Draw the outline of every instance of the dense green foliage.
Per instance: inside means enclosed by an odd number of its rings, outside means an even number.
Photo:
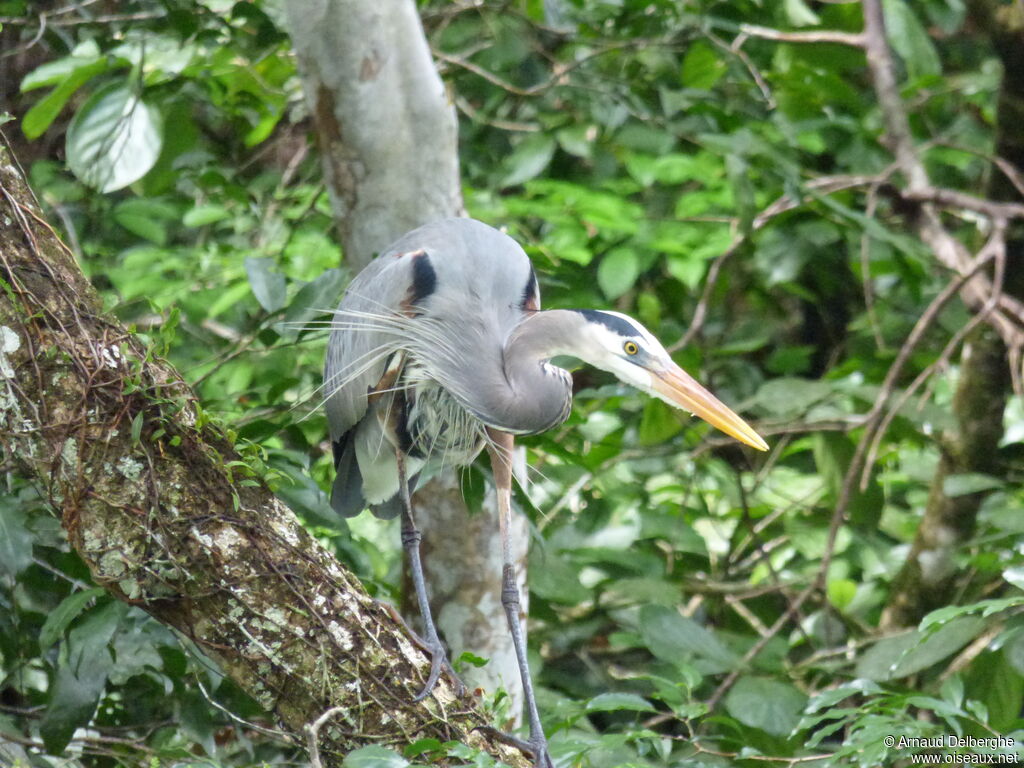
[[[943,350],[970,315],[955,299],[942,310],[898,378],[896,395],[933,364],[932,376],[892,421],[864,486],[856,486],[835,537],[829,531],[862,425],[898,352],[931,301],[953,278],[915,236],[895,195],[891,154],[879,143],[882,121],[861,51],[843,45],[777,42],[740,30],[743,23],[788,30],[861,30],[858,3],[520,0],[483,5],[421,2],[425,24],[461,113],[461,155],[469,212],[518,236],[535,260],[547,307],[612,307],[638,316],[712,391],[751,419],[773,447],[761,457],[595,372],[579,371],[575,410],[566,426],[528,441],[534,483],[518,497],[538,531],[531,557],[531,641],[552,753],[562,765],[756,765],[768,757],[817,765],[891,765],[922,749],[890,747],[884,737],[1021,735],[1024,694],[1024,496],[1019,487],[1024,409],[1011,397],[998,474],[954,473],[932,490],[942,434],[956,427],[951,413],[960,349]],[[323,492],[331,475],[317,393],[324,335],[306,326],[338,299],[349,274],[331,235],[332,220],[290,47],[275,3],[177,0],[127,2],[89,24],[88,8],[53,14],[41,36],[31,2],[2,0],[4,46],[19,50],[13,132],[34,188],[109,306],[193,382],[205,408],[231,429],[280,495],[382,597],[396,597],[400,563],[393,529],[360,518],[347,529],[330,515]],[[0,738],[25,746],[32,765],[56,765],[61,752],[92,764],[248,765],[296,758],[295,749],[249,725],[268,725],[257,708],[170,631],[94,588],[41,498],[12,478],[0,503]],[[989,38],[966,21],[963,0],[891,1],[886,10],[913,127],[933,183],[986,196],[998,137],[997,104],[1003,70]],[[953,551],[957,587],[949,604],[903,634],[882,633],[878,627],[930,494],[984,495],[975,528]],[[946,218],[958,239],[977,251],[988,234],[980,216]]]

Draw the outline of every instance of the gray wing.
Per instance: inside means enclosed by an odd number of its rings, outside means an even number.
[[[411,272],[408,258],[390,252],[373,261],[350,283],[336,313],[327,348],[324,373],[325,406],[336,471],[331,497],[332,508],[346,518],[358,514],[366,505],[363,493],[363,480],[356,456],[356,441],[383,437],[375,419],[366,419],[368,408],[368,393],[383,378],[394,336],[381,330],[371,317],[398,313],[410,290]]]
[[[337,472],[332,494],[332,506],[343,516],[357,515],[365,506],[364,488],[374,488],[370,501],[379,516],[392,516],[400,510],[392,496],[398,485],[395,459],[369,403],[368,394],[381,380],[391,357],[408,343],[373,318],[401,316],[406,319],[422,313],[444,329],[457,358],[434,376],[473,412],[473,393],[462,386],[483,369],[500,378],[503,341],[525,312],[540,308],[536,278],[525,252],[509,237],[480,222],[469,219],[447,219],[425,225],[404,236],[370,264],[350,284],[338,308],[335,327],[330,336],[324,373],[327,416]]]

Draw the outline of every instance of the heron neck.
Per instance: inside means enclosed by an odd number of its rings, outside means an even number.
[[[571,352],[575,326],[577,322],[575,313],[563,310],[537,311],[522,321],[509,337],[503,352],[504,379],[506,386],[501,403],[501,419],[492,425],[517,433],[535,433],[547,430],[563,422],[568,416],[571,403],[571,376],[565,371],[550,364],[551,357]]]

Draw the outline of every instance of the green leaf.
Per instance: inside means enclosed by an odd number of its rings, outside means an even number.
[[[624,710],[642,712],[651,712],[656,711],[655,707],[644,698],[635,694],[611,692],[598,695],[586,703],[586,712],[604,712]]]
[[[806,695],[784,682],[758,677],[746,676],[740,678],[726,696],[725,705],[729,714],[747,726],[757,728],[775,736],[786,737],[796,728],[802,711],[807,701]]]
[[[505,187],[517,186],[539,175],[550,163],[556,147],[555,139],[548,135],[542,134],[534,134],[520,142],[504,162],[505,175],[501,182],[500,186]]]
[[[977,636],[987,626],[983,618],[972,616],[963,616],[952,620],[933,632],[912,631],[882,640],[863,654],[856,667],[857,676],[879,681],[895,680],[918,672],[953,654]]]
[[[50,611],[40,631],[38,640],[40,651],[45,653],[63,633],[69,624],[80,614],[90,600],[105,594],[105,589],[96,587],[74,593],[65,598],[54,610]]]
[[[304,324],[324,313],[329,313],[334,311],[341,299],[346,281],[346,274],[340,269],[327,269],[314,280],[302,287],[285,310],[282,322],[274,327],[285,339],[294,340],[303,328]]]
[[[266,257],[247,257],[244,262],[246,271],[253,293],[263,309],[269,313],[275,312],[284,306],[287,295],[287,286],[285,276],[271,270],[277,264],[274,259]]]
[[[680,75],[683,85],[689,88],[704,90],[710,90],[727,71],[727,66],[713,46],[705,40],[698,40],[689,46],[682,62]]]
[[[592,593],[580,583],[577,571],[567,560],[549,548],[538,548],[531,549],[529,557],[529,588],[531,592],[553,602],[570,605],[577,605],[590,599]]]
[[[221,221],[229,217],[231,213],[224,206],[211,204],[197,206],[186,212],[182,219],[182,223],[187,227],[197,228]]]
[[[347,754],[342,763],[345,768],[404,768],[410,764],[408,760],[394,751],[378,746],[369,746],[357,749]]]
[[[48,692],[47,703],[39,731],[49,752],[60,755],[76,729],[89,723],[106,683],[108,674],[115,664],[108,645],[126,608],[123,604],[111,601],[90,611],[67,636],[68,652],[58,667],[54,681]]]
[[[819,25],[821,22],[820,18],[809,8],[803,0],[784,0],[784,7],[787,19],[794,26],[810,26]]]
[[[404,750],[405,756],[412,758],[430,752],[439,752],[442,748],[442,744],[439,739],[428,737],[416,741],[408,745]]]
[[[833,432],[817,432],[812,437],[813,455],[821,477],[827,484],[834,498],[838,499],[847,470],[856,450],[854,443],[850,437],[843,433]],[[858,485],[854,487],[848,506],[848,513],[853,524],[860,527],[874,528],[879,522],[884,504],[884,494],[873,475],[863,493]]]
[[[943,493],[948,497],[952,498],[980,492],[1004,488],[1005,484],[1001,479],[981,473],[961,473],[945,476],[943,483]]]
[[[48,752],[54,755],[60,755],[69,742],[76,729],[87,724],[91,719],[106,682],[106,670],[98,667],[92,670],[85,670],[85,674],[80,678],[67,664],[60,666],[48,692],[47,703],[40,726],[40,733]]]
[[[101,59],[101,52],[97,43],[92,40],[88,40],[75,47],[71,55],[43,63],[27,74],[20,83],[20,92],[25,93],[40,88],[59,85],[74,75],[75,71],[85,66],[90,65]]]
[[[158,245],[166,245],[168,238],[168,222],[177,217],[177,209],[161,201],[143,198],[134,198],[123,201],[114,207],[113,214],[115,221],[127,230]]]
[[[857,589],[857,583],[849,579],[833,579],[828,582],[827,589],[828,599],[837,609],[841,611],[847,607],[855,597]]]
[[[827,382],[790,377],[769,380],[762,385],[755,396],[755,402],[774,415],[789,416],[805,413],[811,406],[827,397],[832,391],[832,386]]]
[[[116,81],[100,89],[89,98],[77,112],[68,130],[65,148],[69,167],[80,180],[104,193],[123,188],[144,176],[156,162],[162,146],[162,123],[159,113],[139,96],[127,81]]]
[[[903,60],[911,79],[927,75],[941,75],[941,63],[937,52],[927,32],[915,14],[910,4],[902,0],[883,0],[883,10],[888,41]]]
[[[721,643],[714,634],[691,619],[683,616],[675,609],[663,606],[649,605],[642,608],[640,614],[640,630],[645,644],[653,654],[664,661],[687,664],[694,656],[706,659],[726,669],[731,669],[738,661],[736,655]]]
[[[989,651],[980,654],[969,666],[967,676],[967,697],[984,703],[989,715],[986,721],[997,733],[1009,733],[1014,727],[1020,714],[1022,699],[1024,695],[1024,677],[1013,667],[1003,653]]]
[[[86,82],[106,69],[106,61],[98,60],[77,67],[48,94],[37,102],[26,112],[22,122],[22,131],[28,139],[35,139],[42,135],[60,113],[70,97]]]
[[[596,127],[585,125],[575,125],[557,131],[556,136],[559,146],[565,152],[581,158],[590,158],[593,152],[593,139],[597,134]]]
[[[622,247],[613,250],[604,256],[598,266],[597,276],[598,284],[608,300],[617,299],[633,287],[639,272],[639,264],[637,256],[633,249]]]
[[[981,612],[982,617],[987,617],[1011,609],[1024,606],[1024,596],[1019,595],[1009,598],[984,600],[966,605],[953,605],[940,608],[930,612],[921,620],[918,629],[923,631],[937,625],[941,626],[960,616]]]
[[[472,465],[459,472],[460,486],[463,498],[470,513],[475,514],[481,511],[488,485],[483,472],[476,465]]]
[[[0,499],[0,570],[11,576],[16,576],[33,562],[33,535],[27,527],[27,514],[14,496],[2,495]]]
[[[644,402],[642,415],[638,433],[638,440],[641,445],[646,446],[656,445],[664,442],[682,431],[684,425],[678,416],[678,412],[660,400],[647,398]]]
[[[454,665],[458,668],[461,666],[470,666],[478,668],[482,668],[488,663],[488,659],[476,655],[468,651],[464,651],[453,661]]]

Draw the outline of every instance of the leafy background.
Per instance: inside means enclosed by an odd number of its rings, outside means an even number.
[[[995,472],[947,475],[939,492],[980,501],[976,527],[954,547],[955,587],[903,631],[882,620],[933,486],[944,434],[952,430],[960,351],[944,349],[970,315],[954,300],[936,317],[896,383],[898,395],[923,371],[931,374],[886,430],[866,483],[835,519],[844,478],[886,375],[922,312],[952,279],[907,227],[898,202],[884,192],[893,159],[879,142],[881,118],[860,51],[837,44],[792,44],[759,38],[742,25],[788,30],[861,30],[858,3],[509,0],[477,4],[430,1],[419,5],[439,65],[460,110],[462,176],[470,214],[509,229],[527,248],[540,272],[546,307],[610,307],[636,315],[721,398],[752,418],[773,449],[759,457],[598,373],[578,370],[576,404],[567,425],[528,441],[533,483],[519,498],[537,531],[531,558],[531,651],[546,725],[558,763],[592,765],[900,765],[922,749],[886,747],[884,736],[1021,735],[1024,663],[1021,449],[1024,407],[1010,398]],[[340,524],[324,504],[331,470],[316,396],[325,337],[303,327],[338,298],[351,275],[332,236],[332,220],[279,2],[208,0],[54,3],[0,0],[0,87],[14,122],[3,126],[44,206],[113,311],[191,380],[205,407],[258,456],[273,487],[378,596],[397,600],[400,576],[396,530],[373,519]],[[180,637],[95,588],[36,491],[8,475],[0,507],[0,760],[38,765],[248,765],[301,761],[260,710]],[[983,195],[988,190],[999,133],[998,102],[1003,73],[996,43],[961,0],[891,1],[885,7],[914,130],[934,183]],[[947,224],[973,249],[988,235],[983,219],[960,214]],[[421,758],[371,748],[349,756],[351,765],[402,765]],[[816,184],[831,177],[870,180],[835,189]]]

